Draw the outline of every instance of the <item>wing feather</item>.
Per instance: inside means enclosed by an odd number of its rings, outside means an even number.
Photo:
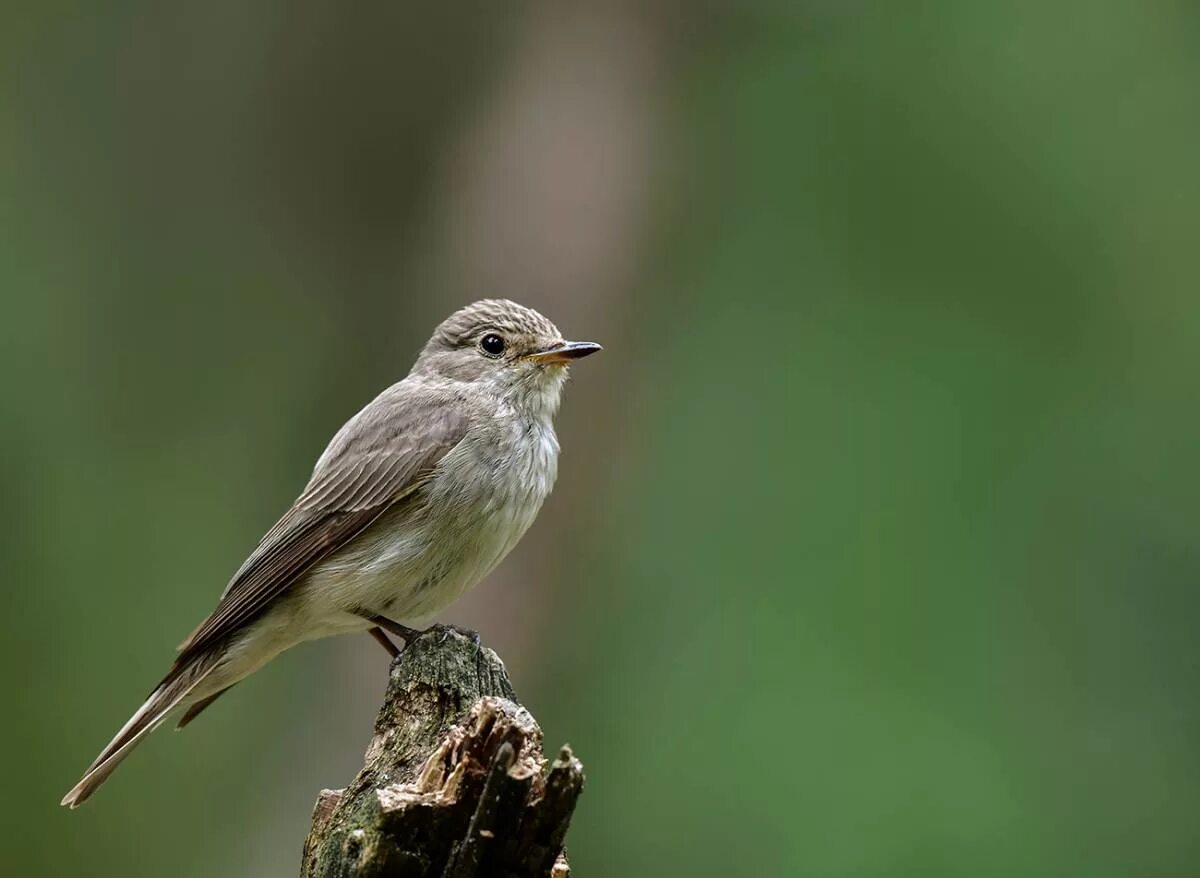
[[[453,396],[419,392],[402,382],[384,392],[343,427],[322,456],[305,491],[269,531],[229,583],[216,609],[180,646],[179,665],[252,621],[304,574],[313,564],[347,543],[393,505],[413,495],[449,450],[465,436],[467,420],[463,406]]]

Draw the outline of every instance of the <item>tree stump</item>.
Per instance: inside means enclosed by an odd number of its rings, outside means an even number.
[[[413,640],[391,666],[386,694],[362,768],[348,788],[321,791],[304,849],[301,878],[391,878],[471,878],[566,878],[569,872],[562,845],[584,778],[581,764],[565,745],[547,771],[541,731],[532,716],[518,703],[503,664],[494,652],[454,629],[438,627]]]

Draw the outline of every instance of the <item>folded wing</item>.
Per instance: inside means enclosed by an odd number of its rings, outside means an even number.
[[[465,436],[467,420],[462,406],[453,397],[416,392],[402,383],[386,391],[343,427],[321,458],[305,491],[267,534],[231,580],[214,612],[182,643],[175,667],[180,667],[216,643],[230,636],[261,614],[278,597],[289,589],[310,567],[351,540],[389,508],[414,494],[443,458]]]

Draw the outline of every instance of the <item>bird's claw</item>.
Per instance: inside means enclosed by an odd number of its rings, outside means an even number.
[[[427,634],[434,633],[441,634],[437,645],[442,646],[452,632],[469,639],[477,651],[481,649],[481,637],[477,631],[450,624],[437,624],[424,629],[415,629],[407,627],[381,616],[372,616],[368,617],[377,627],[371,629],[370,633],[389,653],[393,659],[407,650],[415,640]],[[404,640],[404,648],[397,649],[383,632],[386,631]]]
[[[427,629],[423,633],[433,630],[439,630],[441,634],[438,644],[443,645],[448,638],[451,632],[455,633],[468,639],[477,650],[481,647],[481,637],[478,632],[467,628],[451,624],[439,624]]]

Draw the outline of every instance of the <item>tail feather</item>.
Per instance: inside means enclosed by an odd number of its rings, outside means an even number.
[[[83,803],[111,774],[134,747],[166,718],[208,674],[216,664],[216,654],[209,654],[174,669],[152,693],[87,769],[82,778],[62,799],[61,804],[73,809]]]
[[[176,731],[182,730],[204,710],[209,706],[218,698],[231,688],[233,684],[199,700],[192,704],[184,713],[176,725]]]

